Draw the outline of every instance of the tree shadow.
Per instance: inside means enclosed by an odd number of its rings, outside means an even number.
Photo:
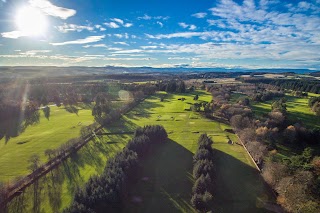
[[[219,212],[236,213],[245,212],[243,213],[252,212],[274,212],[270,210],[270,206],[275,207],[276,205],[273,194],[256,169],[246,164],[230,155],[215,149],[215,159],[216,169],[214,203],[213,209]],[[281,212],[281,207],[277,209]]]
[[[150,97],[142,102],[128,113],[125,115],[131,119],[133,119],[137,120],[141,118],[149,118],[151,114],[154,114],[149,110],[151,109],[164,106],[160,100],[160,95],[154,95]]]
[[[79,109],[75,106],[71,105],[67,105],[66,107],[65,105],[65,109],[67,112],[76,114],[78,116]]]
[[[27,129],[27,127],[37,124],[40,122],[40,114],[38,110],[35,111],[31,113],[30,112],[28,116],[25,116],[24,112],[19,109],[17,110],[13,109],[13,112],[8,112],[11,114],[6,117],[7,118],[2,118],[0,121],[0,140],[2,140],[2,138],[5,138],[5,143],[7,144],[12,137],[17,137]]]
[[[50,116],[50,107],[46,106],[47,107],[42,108],[42,110],[46,119],[49,120]]]
[[[121,117],[119,120],[113,123],[109,126],[107,126],[102,130],[102,134],[106,133],[119,132],[134,132],[139,126],[134,123],[129,119],[128,119],[125,117]]]
[[[191,196],[191,191],[194,181],[192,175],[192,167],[193,153],[174,141],[169,139],[166,143],[156,146],[153,154],[147,157],[145,161],[142,162],[142,171],[138,181],[131,189],[123,212],[182,212],[180,211],[189,212],[195,212],[195,211],[190,204]],[[136,198],[140,198],[141,202],[135,202]]]

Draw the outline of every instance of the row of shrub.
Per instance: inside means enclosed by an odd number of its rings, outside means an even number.
[[[213,180],[215,172],[213,161],[214,153],[212,146],[213,142],[206,134],[202,134],[198,141],[198,148],[193,158],[194,163],[193,170],[193,176],[196,180],[192,189],[192,196],[191,203],[197,210],[201,212],[205,212],[210,211],[212,205],[213,191],[214,189]]]
[[[160,144],[166,141],[167,137],[167,133],[163,127],[158,125],[153,126],[146,126],[143,128],[138,128],[135,132],[134,138],[130,140],[124,149],[113,157],[109,159],[102,175],[91,177],[84,187],[83,189],[78,189],[70,206],[63,211],[65,213],[82,213],[99,212],[102,208],[104,212],[121,212],[123,203],[126,199],[128,190],[129,188],[137,177],[137,171],[139,171],[139,162],[144,158],[152,151],[152,146],[156,144]]]

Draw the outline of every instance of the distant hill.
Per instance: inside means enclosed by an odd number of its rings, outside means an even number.
[[[231,69],[225,68],[197,68],[183,67],[164,68],[142,67],[116,67],[112,66],[98,67],[84,67],[80,66],[68,67],[44,66],[0,66],[0,74],[2,78],[15,78],[19,77],[24,78],[62,76],[87,75],[116,74],[127,73],[200,73],[211,72],[228,73],[232,72],[243,73],[270,73],[303,74],[310,73],[314,76],[320,76],[320,71],[314,71],[307,69],[249,69],[235,68]]]
[[[310,75],[316,77],[320,77],[320,71],[315,72],[311,73],[310,74]]]

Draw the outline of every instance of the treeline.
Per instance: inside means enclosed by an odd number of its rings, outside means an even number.
[[[253,83],[257,84],[258,83],[271,84],[279,87],[282,89],[295,90],[293,91],[309,92],[319,94],[320,92],[320,86],[319,81],[315,80],[292,79],[282,79],[254,78],[240,78],[241,81],[247,83]]]
[[[70,206],[63,211],[65,213],[77,213],[100,212],[103,208],[103,212],[121,212],[123,205],[123,203],[126,199],[129,188],[136,178],[139,170],[139,164],[142,159],[148,156],[153,150],[153,145],[164,143],[167,139],[167,134],[165,130],[162,126],[157,125],[153,126],[146,126],[143,128],[138,128],[135,132],[134,139],[130,140],[124,149],[113,157],[109,159],[103,173],[99,176],[91,177],[83,189],[79,189],[76,193]]]
[[[214,161],[214,151],[212,147],[213,142],[206,134],[202,134],[198,141],[198,148],[193,158],[194,165],[193,168],[193,176],[195,180],[196,180],[192,189],[192,194],[191,203],[194,208],[201,212],[206,212],[211,210],[213,195],[214,188],[213,181],[215,173],[215,169],[213,161]]]
[[[312,111],[316,113],[317,116],[320,116],[320,97],[312,97],[308,100],[308,104]]]
[[[254,92],[256,93],[252,94],[251,99],[254,101],[260,102],[264,102],[266,101],[271,100],[277,97],[284,97],[285,95],[285,93],[284,92],[274,91],[270,91],[262,90],[258,91],[260,90],[256,91]]]
[[[156,85],[160,91],[165,91],[169,93],[176,93],[174,92],[180,93],[184,93],[188,90],[186,90],[186,86],[183,80],[172,80],[168,81],[158,81]]]

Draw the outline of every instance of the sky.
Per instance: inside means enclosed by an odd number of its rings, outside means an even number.
[[[262,68],[291,68],[320,70],[320,0],[241,0],[237,1],[229,0],[90,0],[0,0],[0,66],[106,66],[115,66],[138,67],[142,66],[159,67],[176,67],[247,68],[251,69]]]

